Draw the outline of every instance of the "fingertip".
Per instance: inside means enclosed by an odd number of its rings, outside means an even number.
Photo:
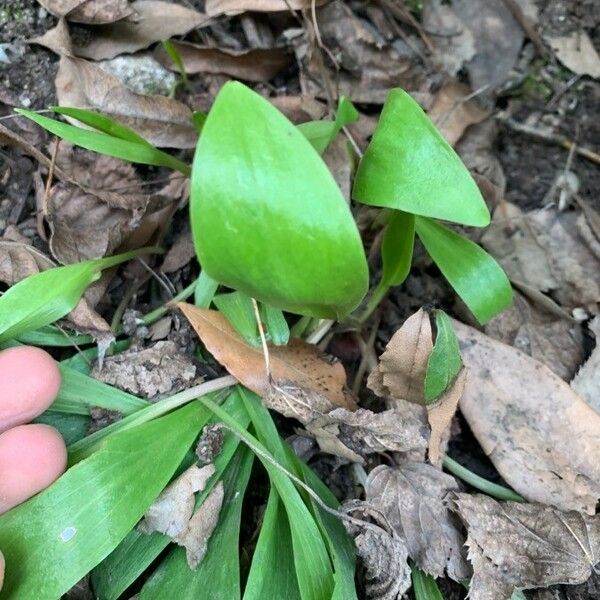
[[[41,424],[31,424],[16,427],[0,435],[0,514],[23,502],[52,484],[65,470],[67,462],[67,452],[65,444],[59,433],[52,427]]]
[[[24,423],[34,418],[46,410],[52,403],[59,392],[61,381],[60,371],[57,364],[48,353],[38,348],[25,346],[6,349],[0,353],[0,432],[18,424]]]
[[[5,564],[5,560],[3,555],[1,551],[0,554],[0,590],[1,590],[3,586],[4,576]]]

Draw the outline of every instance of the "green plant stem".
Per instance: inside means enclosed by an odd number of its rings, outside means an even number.
[[[382,279],[374,289],[363,312],[359,315],[358,320],[360,324],[364,323],[376,309],[385,296],[388,292],[391,286]]]
[[[443,465],[449,472],[458,477],[473,487],[488,495],[500,500],[504,501],[525,502],[524,498],[514,491],[504,486],[493,483],[484,478],[477,475],[446,455],[443,460]]]
[[[186,300],[193,295],[197,284],[197,279],[196,279],[172,298],[169,302],[146,314],[142,319],[143,323],[146,325],[150,325],[158,320],[169,311],[171,305],[174,303]]]

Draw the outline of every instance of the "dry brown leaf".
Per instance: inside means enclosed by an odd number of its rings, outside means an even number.
[[[441,467],[442,459],[448,443],[450,426],[457,409],[459,401],[463,394],[468,374],[467,370],[463,368],[450,388],[448,388],[436,403],[427,407],[427,415],[431,431],[429,439],[429,444],[428,457],[430,462],[436,466]]]
[[[131,15],[133,11],[127,0],[38,0],[52,15],[59,17],[64,17],[70,21],[79,23],[90,24],[102,24],[111,23],[125,18]]]
[[[63,106],[71,106],[96,110],[130,127],[151,143],[159,147],[190,148],[194,147],[197,140],[197,133],[191,121],[191,109],[174,99],[160,96],[145,96],[132,92],[117,79],[92,63],[79,59],[62,56],[55,82],[59,104]]]
[[[328,68],[328,62],[315,43],[311,41],[304,31],[288,32],[293,41],[297,58],[301,66],[300,77],[303,94],[326,98],[326,90],[331,85],[339,95],[344,95],[358,103],[383,103],[391,88],[399,86],[414,93],[425,83],[425,73],[418,56],[408,45],[395,47],[378,37],[355,15],[347,4],[340,0],[335,0],[317,10],[317,21],[321,38],[328,51],[328,56],[335,56],[340,69]]]
[[[364,464],[363,458],[366,454],[391,451],[405,453],[416,459],[424,459],[428,435],[424,408],[405,402],[402,409],[396,408],[377,413],[361,408],[353,412],[343,408],[338,408],[315,418],[305,424],[307,431],[314,435],[322,451],[359,463]]]
[[[191,518],[193,514],[195,502],[195,493],[204,490],[209,479],[216,472],[213,464],[200,468],[194,464],[185,471],[165,489],[147,511],[144,516],[144,520],[140,523],[139,528],[142,532],[148,534],[158,531],[174,539],[179,538],[186,533]]]
[[[272,389],[265,370],[265,361],[262,349],[248,345],[232,327],[223,315],[217,311],[204,309],[180,302],[178,305],[208,350],[234,377],[251,390],[264,398],[269,395]],[[342,407],[353,411],[357,407],[352,399],[344,393],[346,375],[342,364],[338,362],[331,363],[323,359],[317,348],[298,339],[293,339],[288,346],[269,346],[272,379],[279,386],[286,386],[290,383],[306,392],[322,396],[334,407]]]
[[[217,74],[222,73],[238,79],[256,82],[269,81],[290,63],[290,57],[285,48],[260,48],[238,51],[197,45],[185,42],[171,41],[178,52],[187,74],[206,73]],[[159,45],[154,54],[155,58],[164,66],[174,71],[179,71],[178,66],[174,64],[163,47]]]
[[[196,366],[188,356],[179,350],[172,341],[161,341],[150,347],[141,350],[131,349],[106,358],[102,366],[95,366],[92,372],[93,377],[108,384],[136,395],[146,398],[154,398],[160,394],[175,393],[184,389],[194,383],[198,382]]]
[[[72,44],[69,29],[66,21],[64,18],[60,18],[56,26],[46,31],[43,35],[32,38],[29,42],[38,44],[48,48],[59,55],[66,55],[71,56],[73,52]]]
[[[567,382],[571,379],[584,359],[583,340],[580,324],[575,322],[569,315],[555,307],[545,306],[538,302],[531,301],[518,291],[514,291],[513,304],[506,309],[486,325],[485,333],[494,339],[513,346],[544,364]],[[552,300],[543,295],[544,302]]]
[[[542,587],[558,584],[576,584],[585,582],[591,575],[594,567],[600,560],[600,516],[586,516],[575,511],[561,512],[549,506],[511,502],[500,503],[485,495],[453,494],[450,503],[466,525],[468,532],[467,544],[469,548],[468,557],[474,571],[469,591],[469,598],[476,600],[505,600],[511,597],[514,589],[518,590]]]
[[[559,61],[565,65],[571,71],[579,75],[588,75],[594,78],[600,78],[600,57],[597,52],[592,41],[587,33],[580,28],[567,35],[561,36],[543,35],[544,39],[551,47]]]
[[[160,271],[164,273],[172,273],[177,271],[184,267],[195,257],[195,250],[190,230],[187,224],[177,236],[175,240],[165,255]]]
[[[571,383],[571,387],[590,405],[600,412],[600,316],[596,316],[588,326],[595,336],[596,344],[594,349],[588,359],[579,370]]]
[[[460,525],[455,517],[444,504],[444,499],[449,492],[459,490],[455,479],[436,468],[423,462],[406,462],[398,467],[378,466],[369,473],[365,492],[367,502],[384,514],[398,535],[405,540],[410,556],[420,568],[436,577],[443,577],[445,572],[457,582],[469,577],[469,568],[463,556],[463,538]]]
[[[313,0],[207,0],[205,6],[206,13],[211,16],[217,16],[225,14],[238,14],[245,11],[266,12],[271,12],[309,9]],[[316,6],[324,4],[327,0],[316,0]]]
[[[323,103],[309,96],[301,95],[303,96],[279,96],[270,98],[270,102],[290,120],[295,124],[299,124],[307,121],[324,119],[327,115],[327,106]]]
[[[459,140],[468,126],[483,121],[490,113],[483,110],[472,100],[465,100],[472,92],[466,85],[456,82],[450,82],[441,88],[434,98],[433,104],[429,110],[428,115],[450,145],[454,146]]]
[[[400,329],[395,332],[380,359],[379,366],[369,375],[367,386],[378,395],[385,398],[388,406],[395,407],[395,400],[405,400],[419,404],[425,404],[424,390],[424,382],[428,358],[433,348],[432,333],[429,316],[423,309],[419,309],[415,314],[408,318]]]
[[[593,515],[600,492],[600,463],[597,459],[600,454],[600,414],[588,405],[562,380],[545,366],[514,348],[498,342],[474,329],[455,321],[454,326],[460,343],[463,362],[470,374],[460,404],[461,411],[478,441],[498,471],[510,486],[527,499],[551,505],[563,510],[578,510]]]
[[[95,60],[109,59],[122,54],[129,54],[145,48],[156,42],[176,36],[183,35],[194,29],[205,25],[209,19],[206,15],[181,5],[159,0],[137,0],[129,6],[135,13],[132,19],[119,21],[111,24],[95,27],[93,36],[85,46],[77,46],[74,53],[78,56]]]

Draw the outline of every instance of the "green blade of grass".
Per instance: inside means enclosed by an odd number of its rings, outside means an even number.
[[[226,318],[232,326],[242,337],[249,344],[255,347],[259,347],[261,342],[251,297],[241,292],[237,291],[231,293],[216,295],[213,300],[216,307]]]
[[[74,144],[89,150],[121,159],[136,163],[167,167],[178,171],[189,177],[191,173],[191,167],[182,161],[156,148],[141,138],[144,141],[134,141],[120,137],[115,137],[106,133],[84,129],[49,118],[37,113],[23,109],[15,109],[16,112],[33,121],[51,133]],[[85,109],[66,109],[73,111],[82,111]],[[65,114],[65,107],[61,107],[61,111]],[[88,114],[92,111],[84,111]],[[80,117],[84,114],[79,112]],[[103,116],[95,114],[99,117]]]
[[[35,418],[33,422],[49,425],[55,428],[60,434],[66,444],[69,445],[85,437],[89,429],[90,419],[88,415],[60,413],[50,411],[46,411],[41,415]]]
[[[73,333],[62,330],[55,326],[50,325],[41,328],[35,331],[29,331],[21,334],[16,338],[20,343],[39,346],[58,347],[69,347],[82,346],[95,343],[93,336]]]
[[[259,307],[261,319],[265,326],[268,338],[276,345],[285,345],[288,343],[290,336],[290,329],[282,311],[278,309],[263,303],[260,303]]]
[[[242,445],[238,450],[228,466],[223,476],[224,496],[218,524],[210,538],[206,554],[195,572],[187,565],[185,549],[175,547],[152,575],[141,590],[140,600],[161,600],[172,596],[182,600],[194,600],[198,598],[209,598],[213,600],[235,600],[240,598],[239,534],[240,530],[242,505],[249,479],[254,456],[248,448]]]
[[[415,600],[444,600],[440,591],[434,578],[421,570],[417,566],[413,565],[411,568],[411,575]]]
[[[494,259],[478,245],[435,221],[425,217],[416,217],[415,225],[416,231],[425,248],[444,276],[479,322],[484,324],[507,307],[512,302],[512,290],[506,274]]]
[[[92,581],[94,590],[99,600],[117,600],[151,564],[170,543],[170,539],[166,536],[159,533],[148,535],[143,534],[134,529],[101,564],[96,567],[92,573]],[[209,481],[204,491],[197,500],[196,506],[200,505],[213,488],[215,483],[220,479],[240,444],[239,438],[226,432],[222,449],[214,462],[215,472]],[[223,409],[244,428],[248,427],[249,417],[238,394],[230,394],[223,404]],[[211,420],[207,410],[202,427]]]
[[[167,483],[198,433],[206,410],[196,402],[167,416],[113,437],[100,451],[70,470],[49,488],[23,504],[0,517],[0,544],[6,560],[6,573],[3,592],[8,597],[42,600],[59,598],[108,555],[133,527]]]
[[[462,364],[458,340],[449,318],[443,310],[435,310],[437,333],[434,346],[428,360],[425,381],[425,398],[427,403],[431,403],[448,389],[460,371]]]
[[[28,277],[11,287],[0,298],[0,343],[29,331],[41,328],[65,316],[74,308],[89,285],[99,278],[102,270],[119,264],[137,256],[152,251],[152,249],[142,249],[107,258],[92,260],[46,270]]]

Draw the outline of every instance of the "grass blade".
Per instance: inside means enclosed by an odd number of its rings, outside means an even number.
[[[415,565],[413,565],[411,569],[411,575],[415,600],[444,600],[444,599],[440,591],[434,578],[424,572]]]

